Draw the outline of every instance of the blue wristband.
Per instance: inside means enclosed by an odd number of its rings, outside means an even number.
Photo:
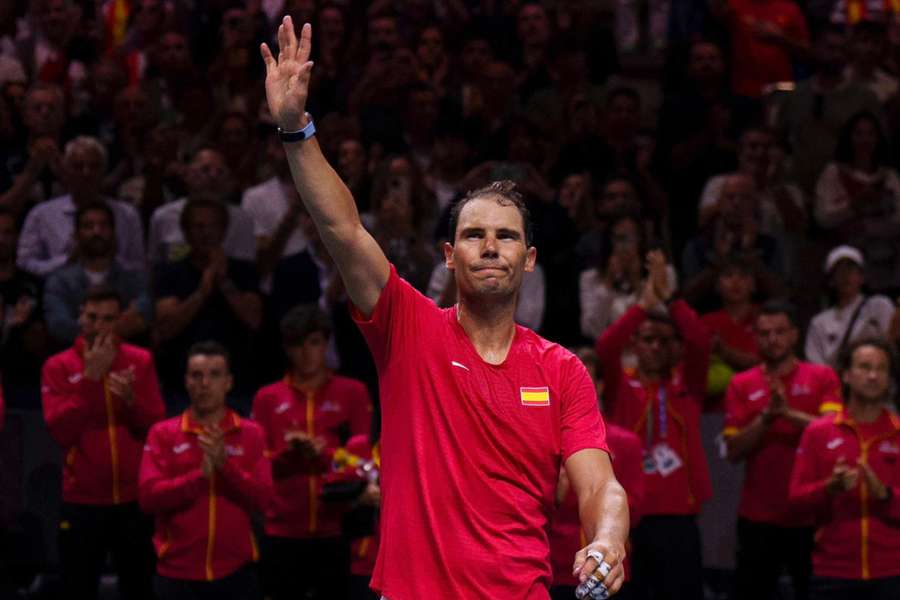
[[[286,131],[279,127],[277,129],[280,140],[285,143],[290,143],[304,141],[312,137],[317,132],[311,116],[307,113],[308,122],[306,126],[299,130],[293,131]]]

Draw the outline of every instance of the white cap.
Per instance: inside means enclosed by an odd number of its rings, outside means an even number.
[[[862,254],[858,249],[848,245],[842,245],[836,247],[830,251],[826,259],[824,267],[825,273],[829,273],[840,260],[849,260],[860,267],[864,267],[865,262]]]

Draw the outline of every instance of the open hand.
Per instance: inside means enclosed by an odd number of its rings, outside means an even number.
[[[296,36],[293,22],[290,16],[285,16],[277,32],[279,53],[277,60],[264,42],[261,46],[261,54],[266,66],[266,79],[265,83],[267,99],[270,112],[278,125],[286,131],[296,131],[306,125],[305,108],[313,63],[309,60],[311,49],[311,25],[307,23],[302,26],[300,40]]]
[[[826,484],[826,490],[829,494],[834,495],[848,491],[856,487],[859,476],[859,469],[855,467],[850,467],[842,455],[837,460],[831,475]]]
[[[108,380],[109,389],[112,394],[121,398],[127,407],[132,407],[134,400],[134,393],[133,386],[135,379],[135,370],[133,365],[123,370],[109,373]]]
[[[204,429],[204,432],[198,436],[198,442],[204,453],[203,468],[204,474],[209,476],[213,470],[221,468],[224,464],[226,459],[226,450],[224,442],[224,434],[218,426],[212,426]]]
[[[84,353],[84,376],[94,381],[99,381],[109,370],[117,354],[117,348],[112,334],[99,334],[93,340],[93,342],[86,346]]]

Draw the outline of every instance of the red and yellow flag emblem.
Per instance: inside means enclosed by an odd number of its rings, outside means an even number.
[[[550,402],[549,389],[548,387],[520,387],[520,394],[521,404],[527,406],[549,406]]]

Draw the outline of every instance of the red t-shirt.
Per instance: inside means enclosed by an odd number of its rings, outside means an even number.
[[[791,39],[800,42],[809,40],[809,34],[804,16],[796,4],[789,0],[728,0],[729,22],[732,44],[732,81],[734,94],[752,97],[760,97],[764,85],[781,81],[794,81],[794,76],[791,58],[787,51],[776,44],[760,39],[753,31],[753,22],[764,22],[776,25]]]
[[[755,309],[740,321],[735,321],[725,309],[702,315],[701,320],[707,327],[712,334],[717,334],[722,342],[729,347],[759,356],[754,329],[754,324],[757,316]]]
[[[738,515],[749,520],[785,526],[811,524],[810,515],[790,510],[788,502],[788,489],[796,452],[803,430],[785,419],[775,419],[759,446],[746,460],[745,475]],[[826,366],[813,363],[799,362],[794,370],[782,379],[789,407],[813,415],[842,409],[840,383],[834,371]],[[760,365],[738,374],[733,378],[726,393],[725,404],[726,414],[724,436],[733,435],[746,426],[769,405],[770,391],[764,375],[764,367]]]
[[[551,576],[547,530],[561,464],[576,451],[588,448],[606,449],[604,424],[598,410],[595,388],[586,370],[573,354],[518,325],[506,361],[496,366],[483,361],[458,322],[456,308],[441,309],[398,276],[394,268],[370,318],[353,311],[378,367],[382,409],[382,485],[381,540],[371,586],[390,600],[417,600],[423,598],[514,598],[524,600],[547,599]]]

